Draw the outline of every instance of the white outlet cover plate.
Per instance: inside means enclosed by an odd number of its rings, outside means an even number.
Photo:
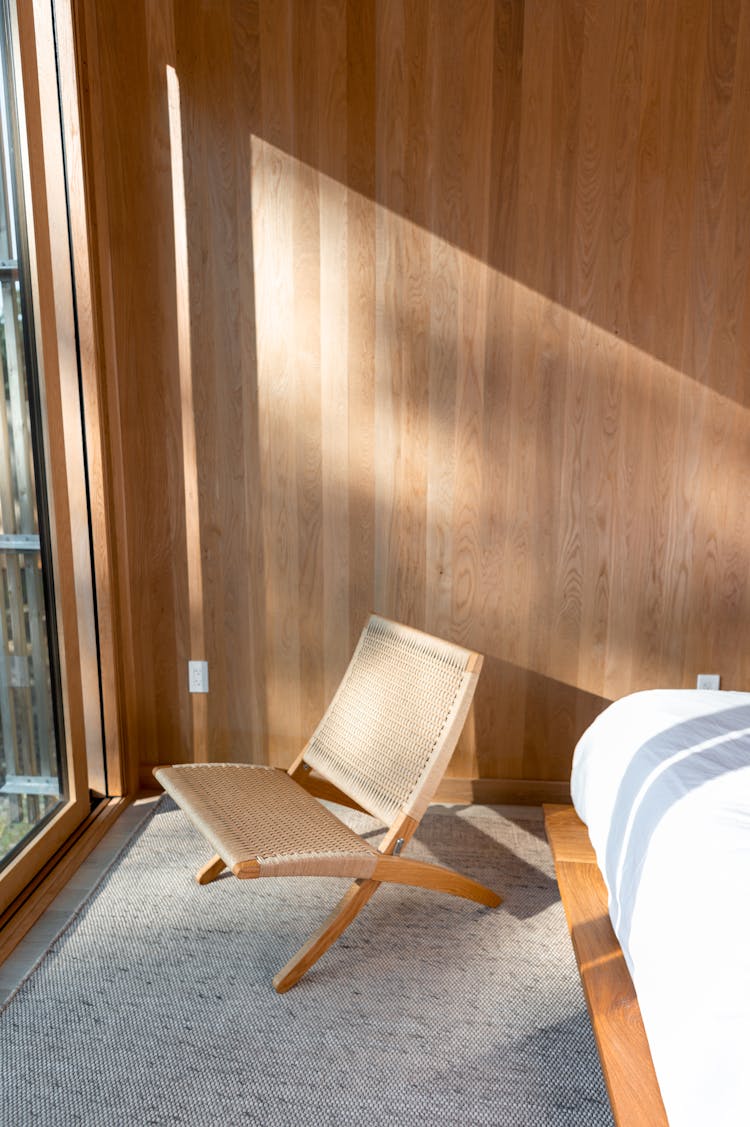
[[[189,693],[208,693],[208,665],[207,661],[189,661],[188,666]]]

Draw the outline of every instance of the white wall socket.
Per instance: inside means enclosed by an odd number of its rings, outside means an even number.
[[[699,674],[697,677],[697,682],[696,687],[700,690],[719,690],[720,686],[720,675],[708,674]]]
[[[189,693],[208,693],[208,665],[207,661],[191,661],[188,662],[189,688]]]

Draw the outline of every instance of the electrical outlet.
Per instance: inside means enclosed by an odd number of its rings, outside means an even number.
[[[698,690],[719,690],[720,686],[720,675],[708,674],[698,674],[696,686]]]
[[[207,661],[188,661],[189,687],[189,693],[208,693],[208,665]]]

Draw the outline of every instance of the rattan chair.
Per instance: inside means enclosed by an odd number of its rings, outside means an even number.
[[[238,764],[192,764],[155,769],[155,776],[217,853],[197,875],[198,883],[210,883],[227,867],[240,879],[274,876],[336,876],[356,879],[340,903],[316,933],[274,978],[275,989],[281,993],[293,986],[341,934],[383,881],[444,891],[494,908],[501,897],[472,879],[445,868],[401,855],[429,804],[457,742],[473,696],[482,662],[480,655],[374,615],[362,633],[349,666],[330,705],[312,737],[288,772],[265,766]],[[383,823],[387,830],[376,849],[319,802],[318,797],[363,810]]]

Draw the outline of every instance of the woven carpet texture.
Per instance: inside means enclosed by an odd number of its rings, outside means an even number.
[[[271,977],[312,933],[349,883],[335,879],[285,878],[241,882],[228,875],[203,888],[192,880],[211,850],[166,797],[120,857],[86,905],[0,1012],[0,1121],[9,1127],[184,1125],[195,1127],[355,1125],[359,1127],[429,1127],[457,1124],[490,1127],[610,1127],[612,1118],[538,810],[513,807],[431,807],[408,854],[451,865],[504,893],[504,904],[495,911],[434,892],[383,886],[345,934],[294,989],[281,997],[272,989]],[[345,816],[358,832],[374,833],[375,822],[348,810]]]

